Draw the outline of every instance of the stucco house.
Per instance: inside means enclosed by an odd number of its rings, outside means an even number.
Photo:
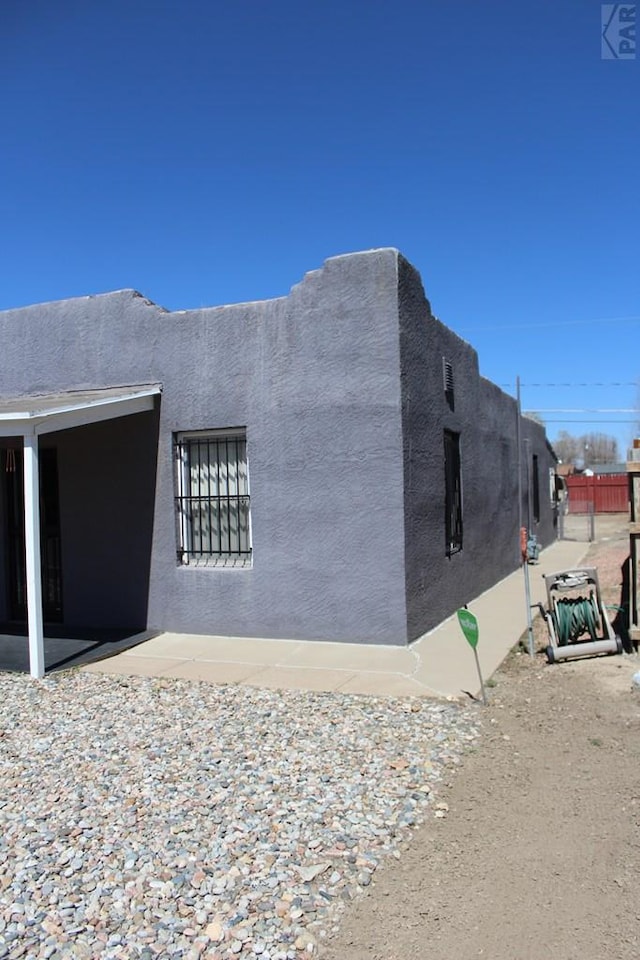
[[[131,289],[0,312],[0,508],[2,519],[0,621],[28,619],[32,672],[41,673],[43,620],[73,627],[96,626],[252,637],[409,644],[518,565],[518,523],[531,512],[531,528],[543,546],[556,536],[548,479],[554,460],[542,426],[518,414],[515,401],[479,375],[476,351],[432,315],[417,271],[393,248],[333,257],[280,299],[171,313]],[[517,430],[522,434],[522,503],[518,505]]]

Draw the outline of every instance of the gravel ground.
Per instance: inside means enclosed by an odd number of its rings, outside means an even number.
[[[367,891],[346,910],[337,932],[323,942],[321,960],[567,960],[637,960],[640,955],[640,911],[636,905],[640,867],[640,694],[631,679],[640,668],[639,653],[572,660],[548,666],[544,652],[549,637],[539,617],[535,624],[539,652],[535,659],[514,650],[491,679],[482,736],[466,754],[457,775],[440,790],[440,802],[449,804],[446,818],[427,817],[399,862],[381,865]],[[622,530],[607,533],[608,539],[592,545],[584,564],[597,566],[604,601],[614,613],[626,604],[625,567],[628,550],[628,520]]]
[[[53,958],[255,958],[277,960],[309,957],[336,928],[342,909],[368,887],[379,863],[395,855],[427,813],[445,816],[446,803],[438,810],[438,789],[479,733],[480,711],[476,705],[223,686],[175,680],[99,676],[70,671],[37,682],[23,675],[0,674],[0,957]]]

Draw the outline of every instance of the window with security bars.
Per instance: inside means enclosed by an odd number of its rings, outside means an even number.
[[[539,473],[538,456],[534,454],[532,460],[532,493],[533,521],[538,524],[540,520],[540,486]]]
[[[177,494],[176,501],[178,528],[178,562],[186,565],[242,567],[250,566],[252,554],[251,541],[249,482],[246,443],[246,430],[182,433],[176,436],[175,445]]]
[[[460,434],[445,430],[444,435],[445,496],[445,531],[446,555],[450,556],[462,550],[463,540],[462,495],[461,461],[460,454]]]

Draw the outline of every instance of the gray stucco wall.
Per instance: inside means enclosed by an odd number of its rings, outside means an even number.
[[[402,446],[397,321],[397,263],[395,251],[387,250],[332,259],[280,300],[169,314],[130,291],[0,313],[0,340],[5,348],[0,364],[4,396],[152,382],[162,382],[153,545],[148,614],[148,626],[181,631],[253,636],[402,643],[405,639]],[[246,426],[251,485],[254,562],[251,570],[179,567],[176,561],[172,436],[175,431]],[[84,601],[66,588],[65,609],[81,608]],[[66,512],[66,525],[77,522]],[[63,525],[63,544],[70,541]]]
[[[59,433],[54,439],[59,449],[66,622],[136,626],[142,613],[149,627],[184,632],[401,644],[413,639],[517,565],[517,523],[514,401],[479,377],[476,352],[431,316],[418,275],[391,248],[334,258],[304,278],[286,298],[171,314],[130,290],[0,313],[0,380],[4,397],[157,382],[164,387],[158,412]],[[251,485],[253,564],[251,569],[196,568],[177,565],[173,437],[176,432],[245,426]],[[448,560],[444,556],[442,427],[459,431],[462,437],[465,529],[464,551]],[[456,383],[456,410],[448,410],[442,390],[442,355],[453,361]],[[542,479],[548,455],[542,429],[529,424],[531,451],[539,453]],[[545,516],[539,530],[545,543],[553,531]],[[96,495],[104,502],[102,512],[91,514]]]
[[[519,562],[519,532],[517,453],[517,402],[479,375],[477,354],[469,345],[432,316],[418,272],[401,257],[399,261],[399,303],[402,385],[402,404],[405,487],[405,556],[408,638],[417,638],[516,568]],[[445,548],[445,487],[443,430],[447,429],[460,435],[463,500],[463,550],[448,557]],[[529,453],[538,455],[541,521],[533,528],[544,546],[554,538],[554,512],[549,499],[548,469],[554,462],[542,427],[522,417],[523,438],[527,437]],[[443,357],[452,364],[454,383],[454,409],[450,408],[444,391]],[[526,523],[527,473],[523,465],[523,523]]]
[[[404,637],[402,473],[395,279],[397,265],[390,250],[371,255],[343,257],[328,261],[323,270],[308,275],[284,300],[188,313],[174,355],[176,364],[166,373],[161,423],[160,465],[167,464],[172,431],[246,424],[250,476],[254,559],[250,571],[215,571],[175,566],[175,534],[161,520],[172,512],[173,477],[170,469],[159,471],[150,619],[170,628],[245,635],[396,643]],[[198,343],[201,361],[195,364],[189,343]],[[183,398],[180,404],[165,401],[177,394]]]

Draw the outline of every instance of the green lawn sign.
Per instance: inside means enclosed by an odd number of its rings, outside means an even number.
[[[479,633],[478,621],[474,614],[464,608],[457,610],[457,615],[461,628],[466,639],[470,646],[475,649],[477,645]]]
[[[459,623],[465,638],[473,650],[482,694],[483,703],[487,705],[487,699],[478,656],[477,648],[479,637],[479,627],[477,619],[474,614],[465,607],[458,610],[457,615]]]

